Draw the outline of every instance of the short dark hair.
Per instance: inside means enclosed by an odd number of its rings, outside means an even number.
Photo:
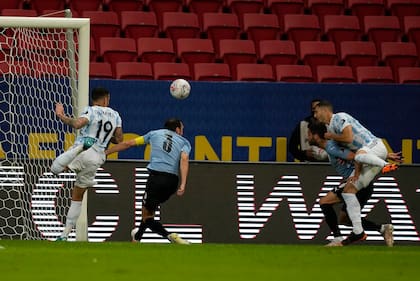
[[[108,96],[110,94],[108,90],[106,88],[100,87],[95,87],[91,92],[91,97],[92,101],[95,101],[101,98]]]
[[[312,132],[310,133],[318,135],[323,139],[325,138],[324,135],[327,131],[326,125],[323,123],[314,118],[311,118],[308,124],[308,129]]]
[[[325,107],[331,110],[332,111],[333,111],[333,107],[332,103],[328,102],[330,101],[325,100],[321,100],[317,105],[317,107]]]
[[[175,132],[176,130],[176,128],[181,128],[182,126],[182,121],[179,119],[175,118],[171,118],[167,120],[166,119],[164,126],[164,128]]]

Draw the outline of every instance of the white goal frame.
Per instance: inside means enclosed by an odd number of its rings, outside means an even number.
[[[75,116],[79,116],[83,108],[89,105],[89,63],[90,41],[90,18],[68,18],[46,17],[14,17],[2,16],[0,19],[0,28],[45,28],[74,29],[78,29],[79,34],[78,47],[78,73],[76,89],[73,93],[74,101],[73,107]],[[87,191],[83,201],[83,210],[76,227],[76,240],[81,241],[88,241],[87,212]]]

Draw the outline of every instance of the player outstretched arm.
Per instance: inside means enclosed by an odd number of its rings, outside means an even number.
[[[77,119],[66,116],[65,112],[64,114],[64,109],[63,104],[59,103],[57,103],[55,109],[56,116],[65,124],[70,126],[74,128],[75,129],[79,129],[87,125],[89,121],[87,118],[81,117],[77,118]]]
[[[111,143],[117,144],[122,142],[123,140],[123,131],[121,127],[117,127],[115,130],[114,134],[110,141],[111,141]]]
[[[186,182],[189,168],[189,157],[187,153],[183,152],[181,153],[180,166],[180,184],[177,193],[179,196],[183,195],[185,191]]]
[[[123,151],[128,149],[134,146],[138,146],[144,144],[144,138],[142,137],[137,137],[137,138],[121,142],[107,149],[105,152],[106,155],[113,154],[111,153]]]

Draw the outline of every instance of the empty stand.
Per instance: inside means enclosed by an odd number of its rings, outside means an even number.
[[[34,17],[38,16],[38,14],[36,10],[17,9],[4,9],[0,12],[2,16],[13,16],[30,17]]]
[[[386,7],[390,12],[390,14],[399,17],[400,21],[401,24],[404,16],[419,16],[420,14],[420,1],[418,0],[386,0]]]
[[[373,42],[355,41],[342,41],[341,44],[340,53],[341,57],[341,61],[346,65],[351,66],[354,70],[359,66],[377,66],[379,59],[376,48],[375,44]]]
[[[402,67],[400,68],[399,69],[398,75],[399,79],[399,83],[410,84],[420,84],[420,68],[418,67]]]
[[[351,83],[356,82],[356,80],[353,74],[353,71],[351,67],[347,66],[339,66],[325,65],[321,65],[323,66],[318,66],[317,69],[316,73],[317,79],[318,82],[329,83]]]
[[[194,65],[194,79],[200,81],[228,81],[232,80],[229,67],[227,64],[221,63],[197,63],[195,64]]]
[[[347,7],[351,12],[351,14],[358,17],[361,24],[363,24],[363,20],[365,16],[375,16],[385,15],[385,0],[347,0]],[[363,29],[363,26],[360,27]]]
[[[90,32],[94,40],[97,47],[99,46],[99,38],[104,37],[120,37],[120,26],[119,19],[117,13],[110,11],[111,12],[97,11],[83,11],[81,15],[84,18],[90,18]]]
[[[360,40],[362,32],[361,31],[358,19],[356,16],[336,15],[326,15],[324,18],[324,23],[323,27],[324,33],[328,38],[331,41],[335,42],[336,48],[338,52],[340,43],[344,41],[356,41]]]
[[[297,45],[301,41],[306,41],[317,40],[319,39],[321,30],[318,18],[316,15],[293,14],[289,14],[284,16],[284,24],[285,32],[290,40],[293,40]]]
[[[418,53],[420,54],[420,16],[408,16],[404,17],[404,32],[407,36],[409,41],[414,42],[417,46]]]
[[[267,0],[266,5],[267,9],[271,11],[273,15],[274,14],[277,15],[281,29],[284,30],[284,15],[289,14],[303,14],[304,12],[304,8],[305,4],[303,0]]]
[[[222,11],[222,9],[224,1],[222,0],[185,0],[185,6],[189,8],[190,12],[197,14],[199,20],[200,28],[204,27],[203,26],[203,17],[204,13],[218,13]]]
[[[154,79],[159,80],[173,80],[178,78],[182,78],[187,80],[191,80],[192,78],[189,69],[188,65],[184,63],[172,63],[158,62],[153,64]]]
[[[381,42],[399,41],[402,33],[400,27],[399,19],[395,16],[364,16],[364,22],[365,34],[368,36],[369,40],[374,42],[379,50]]]
[[[275,71],[276,69],[276,77],[277,81],[288,82],[314,82],[314,81],[311,69],[308,65],[277,65]]]
[[[138,11],[142,10],[144,0],[104,0],[104,4],[108,7],[109,10],[116,12],[117,12],[120,16],[123,11]]]
[[[4,9],[17,9],[21,8],[22,2],[22,0],[10,0],[6,1],[0,1],[0,11]]]
[[[238,64],[237,67],[237,80],[240,81],[257,81],[274,82],[275,78],[273,74],[273,70],[271,66],[272,65],[264,64]]]
[[[97,51],[94,40],[93,39],[91,35],[90,40],[90,61],[92,62],[96,61],[97,57]]]
[[[305,65],[309,65],[311,68],[313,73],[315,73],[317,66],[322,65],[333,65],[337,64],[338,60],[336,53],[335,46],[333,42],[329,41],[300,41],[300,58]]]
[[[80,15],[84,12],[82,11],[97,11],[101,9],[102,7],[102,0],[70,0],[69,2],[71,10],[76,10],[79,15]]]
[[[242,23],[243,15],[246,13],[261,13],[263,9],[264,5],[264,4],[263,0],[226,0],[226,4],[225,4],[231,11],[233,13],[237,15],[240,24],[242,27]]]
[[[174,42],[174,48],[176,45],[176,41],[180,38],[195,38],[199,37],[200,33],[200,29],[197,15],[193,13],[173,12],[167,12],[163,14],[163,30],[168,38],[171,38]]]
[[[134,39],[130,38],[108,37],[101,37],[100,40],[99,50],[99,54],[105,62],[109,62],[111,64],[114,75],[115,73],[115,66],[117,62],[125,62],[136,61],[137,57],[136,43]]]
[[[158,24],[161,28],[163,25],[163,14],[167,12],[179,12],[182,10],[183,0],[146,0],[145,3],[146,5],[150,10],[151,11],[155,13],[157,18]]]
[[[319,19],[321,27],[322,25],[323,27],[324,17],[327,15],[340,15],[344,14],[344,0],[308,0],[307,3],[308,9],[310,10],[311,14],[317,15]]]
[[[221,13],[204,13],[203,16],[203,32],[207,33],[207,37],[212,40],[216,53],[219,53],[219,44],[220,40],[225,39],[239,39],[240,29],[239,22],[237,17],[235,14]]]
[[[107,62],[90,62],[89,67],[89,74],[90,78],[105,79],[110,79],[114,78],[112,71],[111,64]]]
[[[153,37],[157,36],[158,30],[158,26],[156,17],[155,13],[151,12],[139,11],[121,11],[121,28],[124,33],[125,37],[128,37],[136,39],[143,37]]]
[[[386,66],[360,66],[362,67],[357,67],[356,71],[357,75],[357,81],[360,83],[394,83],[394,81],[392,71],[390,67]]]
[[[154,63],[157,62],[175,62],[176,56],[174,49],[172,40],[168,38],[160,38],[154,37],[156,38],[139,38],[137,41],[137,54],[139,59],[144,62]]]
[[[248,39],[253,40],[258,52],[259,45],[260,40],[268,40],[279,39],[280,35],[280,29],[277,16],[272,14],[247,13],[243,15],[243,29],[246,33]]]
[[[150,63],[140,62],[119,62],[117,63],[116,64],[116,71],[115,75],[117,79],[140,80],[153,80],[154,78],[151,64]]]
[[[277,40],[262,40],[259,44],[258,58],[264,63],[272,65],[273,69],[274,69],[276,65],[281,64],[285,64],[287,65],[292,64],[296,64],[298,59],[294,42],[290,40],[283,41]]]
[[[220,55],[219,57],[223,59],[223,61],[229,65],[231,73],[233,80],[237,80],[236,65],[240,63],[256,63],[257,59],[256,52],[254,44],[252,40],[240,40],[228,39],[220,40],[220,44],[219,48],[220,50]]]
[[[415,44],[410,42],[385,42],[381,44],[381,59],[384,63],[392,68],[394,75],[394,79],[398,82],[398,68],[403,67],[418,66],[418,60],[419,56],[418,56]]]
[[[41,13],[45,10],[63,10],[65,6],[66,0],[30,0],[31,6],[32,9],[36,10],[38,14],[43,14]]]
[[[177,42],[177,53],[182,62],[186,63],[190,66],[190,70],[193,71],[193,65],[196,63],[210,63],[214,62],[215,58],[215,53],[211,39],[187,38],[180,38]]]

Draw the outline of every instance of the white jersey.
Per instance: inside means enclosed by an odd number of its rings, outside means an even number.
[[[82,143],[84,137],[90,137],[96,139],[95,147],[98,147],[104,150],[106,149],[117,127],[122,127],[122,121],[120,116],[118,112],[109,107],[95,106],[87,106],[84,110],[80,117],[88,118],[89,122],[86,126],[81,129],[75,143],[76,145]]]
[[[348,144],[343,144],[347,147],[353,150],[359,149],[363,147],[368,147],[378,142],[378,138],[373,135],[370,131],[360,124],[359,121],[354,118],[350,115],[342,112],[340,113],[333,114],[329,124],[327,127],[329,132],[336,134],[341,134],[345,127],[351,125],[353,133],[353,139],[352,143]]]

